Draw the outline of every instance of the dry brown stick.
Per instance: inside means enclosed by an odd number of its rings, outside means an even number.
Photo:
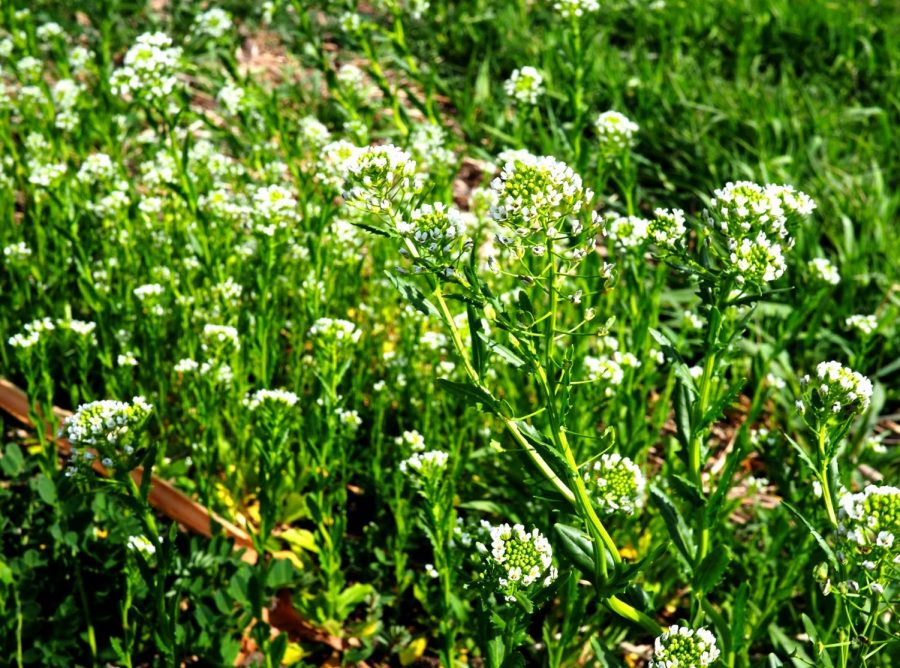
[[[192,531],[208,537],[211,536],[211,521],[217,522],[227,536],[234,539],[236,547],[244,548],[242,559],[248,563],[256,563],[257,557],[250,536],[240,528],[195,502],[160,477],[153,475],[149,495],[149,503],[161,513]],[[27,394],[6,379],[0,378],[0,408],[25,425],[35,427],[31,419]],[[66,439],[56,438],[59,450],[63,454],[69,454],[72,446]],[[70,415],[69,411],[54,406],[53,410],[54,414],[60,422]],[[143,473],[142,467],[138,467],[131,473],[135,481],[140,486]],[[93,466],[100,475],[108,475],[107,471],[96,459]],[[48,438],[54,438],[55,434],[47,433]]]

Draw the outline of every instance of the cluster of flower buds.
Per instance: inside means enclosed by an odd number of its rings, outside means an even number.
[[[554,10],[558,12],[563,18],[570,19],[578,19],[587,14],[599,11],[599,4],[598,0],[557,0],[553,5]]]
[[[557,578],[557,570],[552,563],[552,546],[536,527],[528,532],[522,524],[511,525],[505,523],[498,526],[492,526],[486,522],[482,522],[482,531],[488,534],[490,541],[489,547],[482,542],[475,543],[487,570],[486,576],[493,588],[509,602],[515,601],[517,592],[526,591],[534,587],[547,587]]]
[[[74,414],[67,418],[60,432],[68,439],[72,446],[70,462],[66,475],[72,476],[81,466],[90,467],[97,456],[105,468],[112,468],[120,466],[124,458],[131,456],[138,445],[136,437],[152,411],[152,406],[141,396],[135,396],[130,403],[112,400],[103,400],[80,405]]]
[[[396,227],[400,233],[411,240],[419,256],[444,268],[445,272],[452,273],[463,252],[472,246],[472,241],[465,236],[459,211],[454,207],[439,202],[434,204],[426,204],[412,211],[409,222],[399,222]]]
[[[600,114],[594,124],[597,135],[597,141],[601,152],[606,159],[614,159],[627,153],[633,146],[635,141],[634,137],[639,129],[638,125],[619,112],[613,111],[607,111]]]
[[[171,38],[164,33],[143,33],[138,37],[134,46],[129,49],[125,56],[121,67],[112,74],[111,84],[114,94],[120,96],[130,96],[150,102],[165,100],[175,90],[182,51],[180,47],[173,47]]]
[[[357,343],[361,336],[361,332],[353,323],[343,319],[339,319],[323,317],[316,320],[309,331],[309,336],[325,344],[338,346]]]
[[[654,655],[649,668],[705,668],[713,664],[720,655],[715,636],[705,628],[694,629],[673,625],[664,633],[656,638],[654,645]]]
[[[539,97],[544,93],[543,81],[543,77],[537,69],[531,66],[526,66],[519,69],[514,69],[506,83],[505,81],[504,88],[506,94],[520,104],[533,106],[537,104]]]
[[[817,364],[814,379],[807,375],[800,379],[804,390],[802,399],[797,402],[797,408],[803,415],[810,413],[814,419],[826,424],[833,419],[848,419],[863,413],[868,408],[873,392],[872,382],[865,376],[842,365],[834,360]]]
[[[778,279],[786,269],[784,252],[793,246],[794,242],[789,233],[790,228],[812,212],[816,205],[808,196],[788,186],[776,185],[761,186],[752,182],[740,181],[716,190],[706,213],[706,222],[716,237],[727,249],[727,259],[731,266],[730,271],[739,285],[761,285]]]
[[[598,510],[605,513],[617,513],[634,514],[643,504],[646,482],[645,478],[639,467],[630,459],[615,453],[602,455],[583,474],[584,480]]]
[[[388,144],[353,150],[342,166],[346,174],[344,198],[350,204],[375,213],[383,213],[391,210],[394,201],[408,197],[421,189],[423,183],[417,176],[417,164],[410,154],[393,145]]]
[[[839,556],[860,568],[873,591],[882,592],[887,580],[895,580],[900,571],[900,487],[868,485],[862,492],[853,494],[845,493],[840,496],[839,521],[837,532],[843,546]]]
[[[261,389],[245,397],[244,404],[251,412],[279,410],[292,407],[298,402],[298,397],[295,393],[281,389]]]
[[[447,453],[439,450],[432,450],[423,452],[414,452],[411,456],[400,463],[399,470],[403,473],[409,475],[418,483],[427,483],[436,481],[441,477],[447,466],[449,457]]]
[[[813,282],[825,285],[838,285],[840,282],[840,275],[838,269],[826,258],[814,258],[807,263],[807,270]]]

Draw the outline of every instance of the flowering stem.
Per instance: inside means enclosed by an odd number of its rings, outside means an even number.
[[[826,453],[827,431],[826,426],[822,425],[817,431],[819,466],[819,477],[822,488],[822,493],[829,519],[832,525],[836,527],[838,523],[833,503],[830,482],[829,470],[830,460]]]
[[[541,472],[569,502],[575,503],[575,496],[571,490],[556,474],[534,447],[524,436],[511,418],[503,415],[499,415],[509,433],[523,448]],[[461,337],[443,295],[440,285],[436,285],[434,295],[444,319],[451,333],[451,337],[458,354],[462,360],[467,374],[475,386],[487,393],[489,391],[482,384],[476,371],[469,360]]]

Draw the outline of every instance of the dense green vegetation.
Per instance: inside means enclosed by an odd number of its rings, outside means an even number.
[[[19,666],[331,665],[616,666],[893,666],[900,656],[900,561],[898,271],[900,180],[900,11],[890,2],[620,0],[383,0],[356,2],[8,1],[0,5],[0,372],[29,395],[28,425],[20,422],[8,384],[0,392],[0,664]],[[139,467],[183,493],[163,503]],[[224,521],[185,520],[188,497]]]

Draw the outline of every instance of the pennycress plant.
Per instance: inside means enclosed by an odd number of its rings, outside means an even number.
[[[849,452],[847,437],[858,417],[866,413],[872,400],[873,385],[869,378],[835,361],[820,362],[813,372],[800,378],[801,392],[796,408],[813,438],[811,453],[795,442],[791,441],[801,458],[812,471],[827,521],[804,519],[828,558],[815,569],[815,576],[825,595],[835,596],[835,614],[841,621],[837,628],[837,641],[817,648],[818,656],[827,661],[831,649],[837,650],[839,666],[865,665],[866,660],[886,647],[894,637],[883,616],[897,605],[900,552],[894,540],[900,533],[900,489],[893,486],[868,484],[859,492],[854,493],[840,485],[853,459]],[[820,630],[822,642],[835,631],[833,623],[830,628]]]
[[[598,289],[612,272],[593,252],[599,224],[590,213],[591,192],[572,169],[552,157],[541,157],[522,152],[514,153],[491,184],[495,205],[491,215],[498,229],[486,254],[487,269],[478,266],[475,242],[460,225],[452,208],[439,202],[417,207],[422,185],[413,178],[417,168],[411,157],[391,145],[360,149],[350,160],[345,195],[348,205],[374,214],[377,226],[366,226],[399,241],[409,268],[390,276],[405,297],[425,314],[441,320],[466,371],[466,383],[442,379],[439,385],[498,417],[518,447],[522,448],[542,475],[570,505],[589,533],[584,534],[595,584],[599,589],[622,568],[620,553],[593,504],[566,428],[573,382],[573,350],[564,346],[571,336],[589,331]],[[516,408],[496,398],[488,371],[494,362],[514,368],[524,381],[534,387],[538,404]],[[615,596],[615,590],[604,593],[604,599],[614,611],[655,631],[659,628],[651,619]],[[461,331],[449,302],[465,304],[468,334]],[[508,278],[519,286],[502,297],[491,286],[492,282],[505,292]],[[424,294],[409,276],[409,272],[427,287]]]
[[[264,657],[266,666],[279,666],[286,649],[286,638],[283,636],[270,644],[270,626],[263,621],[263,609],[268,607],[268,583],[271,564],[267,554],[269,541],[278,519],[284,492],[289,486],[285,474],[292,454],[290,444],[297,408],[298,396],[292,392],[280,389],[272,390],[263,389],[248,395],[243,402],[251,418],[253,449],[259,461],[258,478],[259,524],[252,534],[254,545],[258,556],[252,581],[247,590],[254,594],[251,601],[254,638]]]
[[[453,483],[454,477],[447,471],[448,467],[459,465],[459,461],[449,462],[450,454],[441,450],[417,450],[399,464],[399,471],[405,476],[421,498],[420,523],[432,546],[435,563],[426,565],[426,576],[437,580],[438,605],[433,607],[427,594],[431,588],[426,582],[421,585],[424,591],[422,603],[426,608],[434,608],[432,613],[437,619],[438,631],[442,638],[441,659],[443,665],[456,666],[456,638],[461,629],[458,612],[461,607],[461,602],[454,591],[462,552],[454,547],[454,538],[457,525],[457,518],[453,503],[455,491]]]
[[[708,441],[710,429],[742,389],[742,378],[728,378],[728,365],[756,304],[786,269],[785,255],[795,245],[790,233],[816,206],[807,195],[787,186],[735,182],[715,191],[701,217],[692,227],[697,237],[688,238],[685,214],[681,211],[658,210],[648,229],[677,229],[681,235],[655,235],[658,255],[694,282],[701,305],[699,312],[704,321],[703,354],[692,371],[683,360],[691,351],[678,352],[658,331],[653,334],[669,358],[674,359],[677,382],[674,400],[675,420],[684,474],[671,474],[667,480],[688,511],[693,532],[687,535],[676,521],[667,521],[667,528],[693,578],[692,619],[697,622],[709,615],[724,638],[730,633],[726,622],[706,599],[709,586],[706,575],[717,570],[714,563],[731,559],[727,552],[714,546],[721,510],[741,454],[733,451],[718,482],[708,481],[703,467],[709,456]],[[667,515],[673,508],[664,490],[658,487],[653,492],[654,503]],[[732,645],[726,642],[726,653]]]
[[[178,528],[173,524],[168,531],[160,526],[149,504],[150,482],[154,464],[161,455],[158,440],[148,442],[143,429],[154,408],[142,397],[137,395],[130,402],[103,400],[81,405],[63,424],[60,432],[72,445],[65,476],[75,479],[75,485],[91,488],[103,483],[115,492],[120,500],[139,522],[142,534],[130,537],[128,547],[130,557],[126,561],[126,599],[120,609],[125,643],[114,648],[125,666],[132,666],[132,645],[134,638],[131,599],[136,586],[141,581],[150,590],[154,606],[153,612],[141,614],[142,621],[153,626],[165,665],[175,666],[177,653],[176,620],[172,607],[177,601],[167,601],[167,580],[172,561],[172,544]],[[109,480],[100,479],[94,470],[98,465],[107,471]],[[139,475],[135,470],[139,465],[141,469]]]

